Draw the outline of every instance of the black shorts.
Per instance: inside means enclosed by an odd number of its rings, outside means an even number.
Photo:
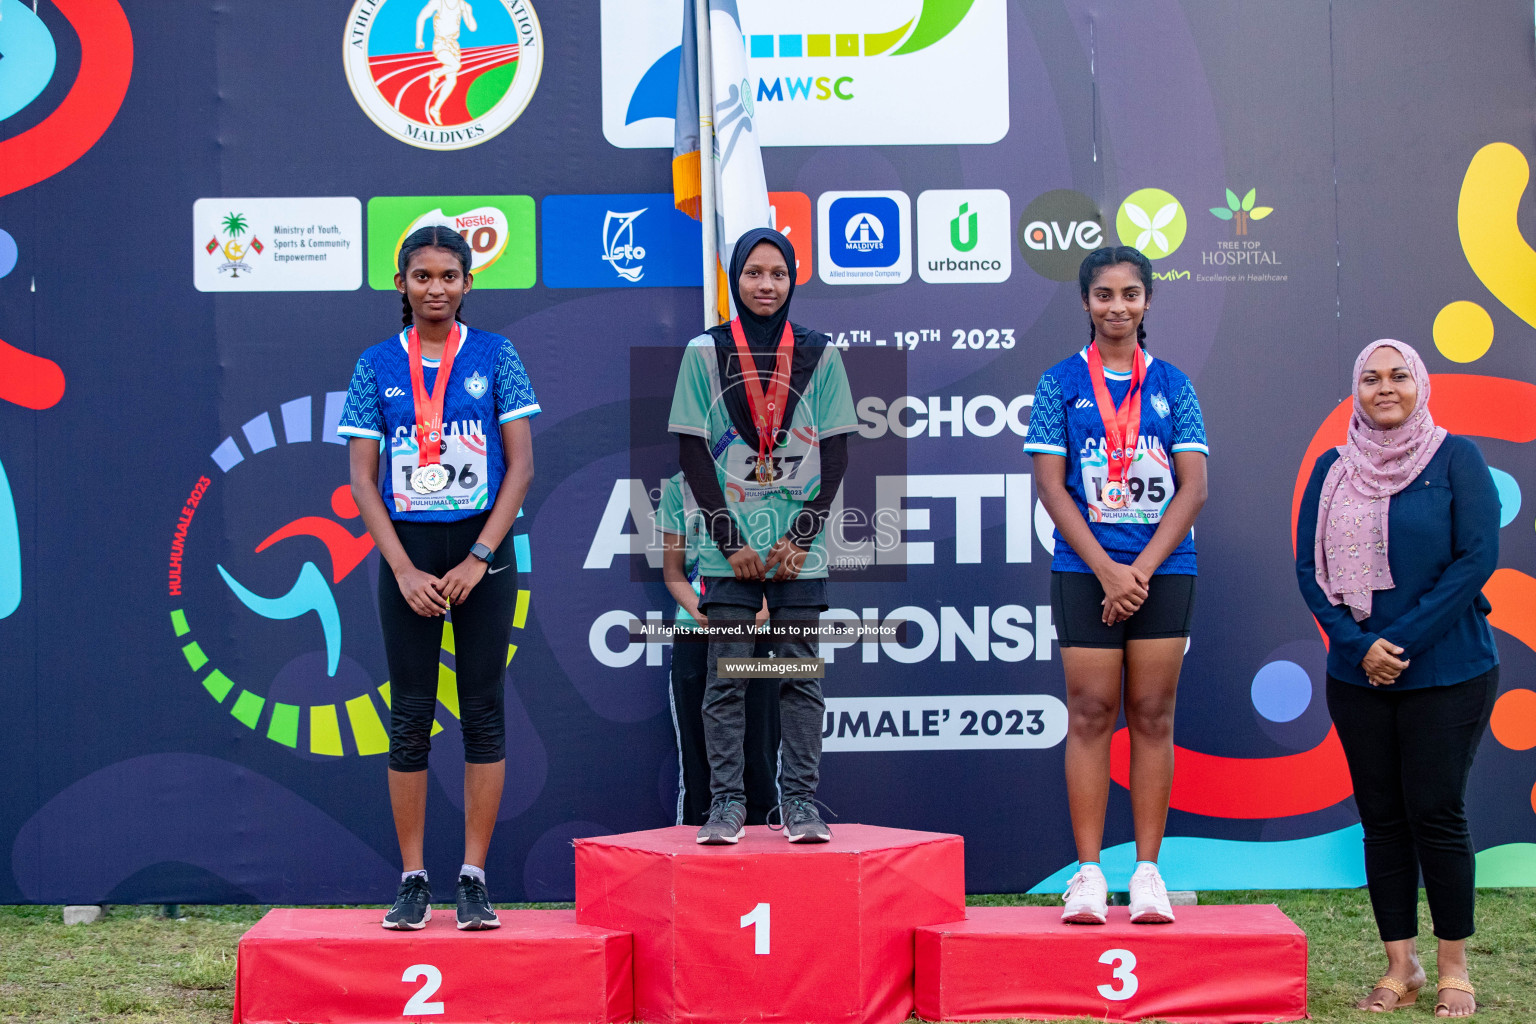
[[[1174,638],[1187,638],[1190,634],[1196,576],[1182,574],[1154,575],[1149,583],[1147,599],[1135,614],[1111,627],[1102,622],[1104,591],[1094,573],[1052,571],[1051,588],[1053,619],[1059,647],[1122,648],[1127,640]]]

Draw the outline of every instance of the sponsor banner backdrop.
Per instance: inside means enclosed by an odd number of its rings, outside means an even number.
[[[173,18],[152,0],[101,0],[88,20],[70,4],[0,3],[0,429],[0,676],[15,775],[0,804],[0,902],[381,902],[393,892],[399,866],[384,781],[390,690],[374,601],[382,566],[349,492],[347,446],[334,432],[357,355],[400,329],[394,254],[413,225],[443,223],[470,241],[477,275],[463,319],[513,340],[536,387],[535,479],[513,534],[521,574],[506,676],[509,775],[488,871],[497,900],[571,899],[573,838],[672,824],[679,776],[668,698],[669,644],[630,639],[627,623],[670,618],[653,516],[662,484],[678,467],[664,421],[682,344],[698,333],[699,225],[673,209],[669,168],[682,7],[673,0],[365,0],[339,5],[187,5]],[[1162,863],[1171,887],[1361,885],[1359,818],[1325,704],[1325,650],[1293,580],[1294,502],[1316,453],[1339,440],[1353,354],[1377,336],[1409,339],[1429,361],[1439,422],[1478,441],[1500,486],[1500,569],[1487,588],[1504,666],[1502,692],[1472,776],[1469,805],[1482,885],[1536,885],[1536,535],[1524,496],[1536,486],[1528,410],[1536,406],[1528,205],[1531,6],[1514,0],[1407,13],[1383,0],[1236,7],[1219,1],[739,0],[749,68],[743,107],[761,133],[773,220],[797,246],[795,317],[843,347],[860,423],[834,536],[829,616],[907,626],[899,636],[825,642],[827,711],[821,797],[846,821],[964,833],[971,891],[1050,891],[1074,863],[1062,776],[1065,698],[1049,595],[1052,534],[1021,447],[1039,374],[1088,340],[1075,269],[1092,247],[1129,243],[1155,257],[1147,346],[1195,381],[1211,442],[1211,497],[1197,527],[1201,579],[1176,721],[1177,771]],[[428,812],[428,866],[441,877],[459,862],[464,794],[452,634],[444,633]],[[1105,859],[1130,858],[1125,733],[1116,736]]]

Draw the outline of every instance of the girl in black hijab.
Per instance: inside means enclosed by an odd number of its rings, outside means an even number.
[[[680,462],[713,541],[700,556],[705,595],[699,604],[713,627],[751,623],[765,596],[773,624],[813,625],[826,608],[827,559],[821,530],[846,468],[847,435],[858,426],[839,350],[823,334],[789,321],[795,262],[793,246],[776,230],[756,229],[743,235],[734,248],[728,279],[734,288],[738,318],[691,341],[683,359],[668,428],[680,438]],[[711,776],[712,812],[699,834],[699,843],[735,843],[743,833],[744,680],[717,676],[718,658],[753,657],[753,638],[710,639],[702,718]],[[786,837],[793,842],[825,842],[831,835],[812,804],[819,777],[823,701],[817,679],[785,679],[780,684],[781,756],[781,809]],[[774,640],[779,658],[815,658],[815,640]]]

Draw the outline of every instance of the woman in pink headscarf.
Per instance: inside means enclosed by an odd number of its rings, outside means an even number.
[[[1385,974],[1356,1007],[1380,1013],[1413,1002],[1427,980],[1416,953],[1418,881],[1421,871],[1438,945],[1437,1016],[1469,1016],[1475,1009],[1464,944],[1473,931],[1474,857],[1463,801],[1473,756],[1488,722],[1498,687],[1498,657],[1481,589],[1497,565],[1500,500],[1490,472],[1474,443],[1435,425],[1429,406],[1431,378],[1412,346],[1385,339],[1367,345],[1354,363],[1354,409],[1346,443],[1319,456],[1302,502],[1297,528],[1297,575],[1304,598],[1329,638],[1327,701],[1348,762],[1363,830],[1367,885],[1389,965]]]

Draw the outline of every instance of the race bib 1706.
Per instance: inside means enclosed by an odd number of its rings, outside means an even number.
[[[466,434],[449,435],[446,439],[446,449],[441,456],[441,463],[447,473],[448,483],[442,490],[424,494],[412,489],[411,479],[420,462],[417,443],[413,433],[392,438],[390,466],[395,511],[412,512],[482,510],[488,507],[487,442],[485,436]]]

